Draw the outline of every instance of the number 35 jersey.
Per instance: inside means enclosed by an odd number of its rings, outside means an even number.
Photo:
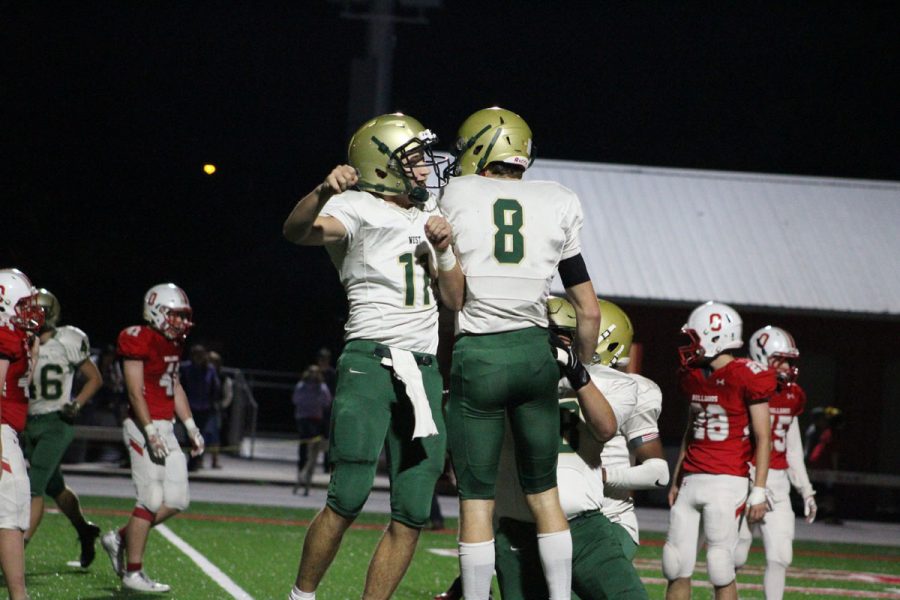
[[[683,466],[685,473],[722,474],[744,476],[748,474],[751,455],[749,405],[766,401],[775,393],[776,379],[774,371],[748,359],[738,358],[707,375],[707,371],[701,368],[683,369],[680,375],[680,389],[690,403],[692,424],[692,435],[687,445]]]
[[[424,227],[429,217],[437,213],[415,207],[404,209],[367,192],[347,191],[330,199],[319,214],[339,219],[348,233],[341,242],[325,245],[347,294],[349,306],[349,316],[345,329],[345,340],[364,339],[406,350],[434,354],[437,348],[438,316],[428,267],[432,250],[425,236]]]
[[[795,383],[789,383],[785,385],[779,385],[777,390],[769,401],[769,411],[771,424],[772,448],[770,459],[770,469],[787,469],[788,465],[786,452],[787,438],[787,433],[792,421],[803,412],[806,402],[806,395],[803,389]]]
[[[576,194],[558,183],[547,181],[527,181],[470,175],[452,179],[445,188],[440,203],[441,209],[453,228],[455,245],[466,280],[467,294],[463,309],[458,315],[458,331],[462,333],[494,333],[521,329],[532,326],[547,327],[546,302],[553,277],[560,261],[581,253],[580,232],[583,220],[581,205]]]
[[[38,362],[32,384],[32,391],[29,407],[29,415],[39,415],[58,411],[70,400],[74,373],[82,363],[90,358],[90,344],[87,336],[82,330],[72,326],[64,326],[56,329],[54,336],[40,346]]]
[[[172,420],[174,416],[174,390],[178,380],[178,369],[182,348],[179,342],[170,340],[154,329],[144,324],[124,329],[118,336],[117,354],[124,360],[138,360],[143,362],[144,376],[143,392],[152,420]]]

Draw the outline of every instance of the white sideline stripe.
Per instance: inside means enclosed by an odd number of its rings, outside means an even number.
[[[236,600],[253,600],[255,599],[239,586],[229,577],[203,555],[184,540],[164,525],[158,525],[153,528],[185,554],[195,563],[215,582]]]

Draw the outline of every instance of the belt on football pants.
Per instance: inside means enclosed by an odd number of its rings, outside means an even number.
[[[382,345],[377,345],[372,354],[381,358],[391,358],[391,351],[389,347]],[[418,365],[425,366],[431,366],[434,357],[426,355],[418,355],[413,353],[414,360]]]

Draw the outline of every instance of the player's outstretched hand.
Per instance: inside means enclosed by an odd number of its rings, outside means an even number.
[[[428,218],[424,228],[426,237],[435,249],[439,252],[445,251],[449,248],[452,241],[452,229],[449,223],[444,217],[435,215]]]
[[[192,445],[191,456],[194,457],[200,456],[205,451],[205,442],[199,428],[188,429],[187,432]]]
[[[804,514],[806,523],[810,524],[814,522],[816,517],[817,511],[817,505],[813,494],[804,497]]]
[[[552,331],[550,333],[550,343],[563,375],[565,375],[573,389],[576,391],[588,384],[591,380],[590,375],[577,356],[571,344],[568,344]]]
[[[349,165],[337,165],[329,174],[321,185],[320,190],[330,195],[339,194],[355,186],[358,181],[358,174],[355,168]]]

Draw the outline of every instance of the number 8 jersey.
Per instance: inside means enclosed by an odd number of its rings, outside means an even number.
[[[119,334],[118,339],[117,353],[124,360],[138,360],[143,362],[144,376],[143,394],[152,419],[171,421],[174,417],[174,391],[178,376],[178,369],[182,348],[179,342],[170,340],[154,329],[146,325],[128,327]]]
[[[687,473],[721,474],[745,476],[749,473],[749,461],[752,454],[748,405],[767,401],[777,389],[775,372],[751,360],[739,358],[708,374],[704,368],[682,369],[680,376],[680,387],[683,394],[690,402],[693,433],[688,442],[682,469]]]
[[[555,182],[522,180],[470,175],[451,179],[446,187],[439,206],[454,230],[454,242],[466,280],[466,301],[458,317],[458,331],[464,333],[496,333],[534,326],[547,328],[546,301],[554,274],[560,261],[581,253],[580,235],[583,219],[580,201],[574,192]]]

